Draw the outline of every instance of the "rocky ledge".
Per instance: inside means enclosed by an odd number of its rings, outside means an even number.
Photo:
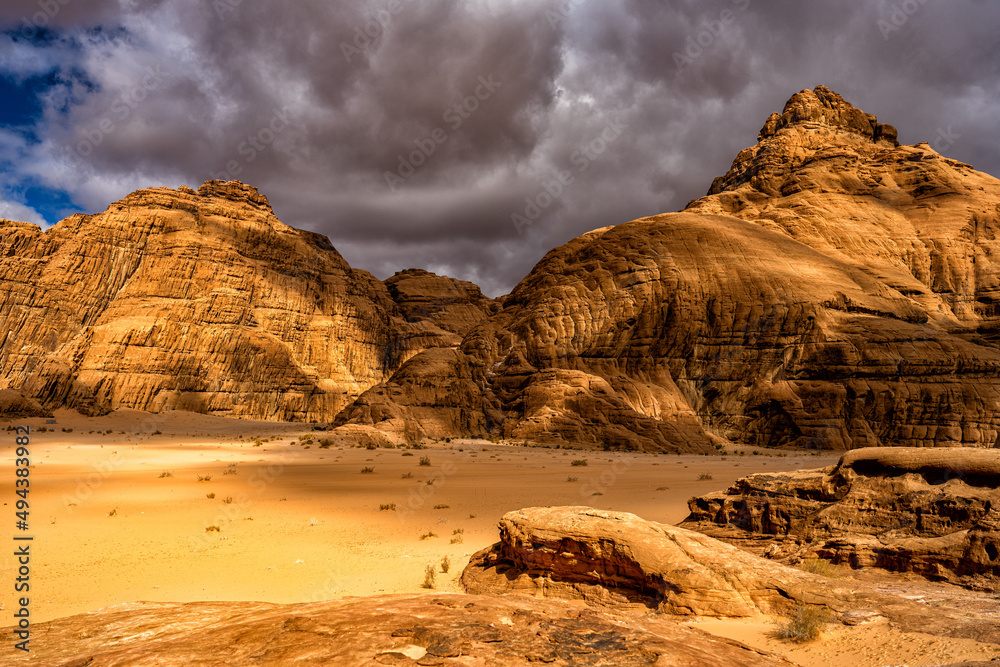
[[[290,605],[259,603],[140,603],[123,605],[33,626],[32,657],[0,655],[4,664],[42,664],[66,667],[232,665],[340,665],[363,666],[404,665],[437,666],[538,665],[612,667],[781,667],[793,664],[733,642],[657,617],[636,618],[613,612],[599,612],[558,601],[506,601],[473,595],[437,595],[373,597]]]
[[[912,572],[931,578],[989,590],[1000,585],[1000,450],[896,448],[890,449],[868,448],[847,452],[834,467],[796,472],[757,474],[740,479],[730,489],[689,500],[690,515],[682,525],[794,562],[803,557],[818,557],[860,568],[875,567],[893,571]]]

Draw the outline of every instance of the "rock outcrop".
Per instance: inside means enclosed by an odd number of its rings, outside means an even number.
[[[640,605],[668,614],[732,617],[787,613],[800,604],[823,606],[843,612],[856,599],[852,592],[832,586],[830,580],[759,558],[705,535],[673,526],[646,521],[630,513],[606,511],[584,507],[527,508],[505,514],[500,523],[500,542],[474,555],[461,580],[468,593],[497,595],[516,591],[542,597],[581,599],[600,606]]]
[[[469,330],[500,310],[500,300],[485,297],[478,286],[473,283],[435,274],[421,269],[409,269],[397,273],[383,282],[405,319],[409,322],[420,326],[441,339],[441,346],[457,346]]]
[[[258,603],[133,603],[32,626],[31,655],[15,651],[9,629],[4,632],[4,664],[40,664],[70,667],[229,665],[317,665],[372,666],[389,665],[482,666],[533,666],[539,664],[586,667],[793,667],[789,661],[677,624],[661,617],[639,617],[583,609],[560,601],[508,601],[477,596],[441,595],[375,597],[290,605]]]
[[[255,189],[237,182],[209,181],[198,190],[157,188],[135,192],[96,216],[73,215],[43,234],[36,225],[0,222],[0,329],[6,334],[0,346],[0,385],[48,408],[71,407],[93,415],[122,407],[153,411],[183,409],[223,415],[282,420],[329,420],[367,388],[387,378],[405,359],[427,346],[418,328],[405,321],[385,286],[367,272],[352,269],[324,236],[288,227],[275,218],[267,199]]]
[[[691,203],[684,213],[666,214],[592,231],[547,254],[505,300],[503,311],[471,330],[448,360],[438,350],[415,358],[339,416],[343,423],[373,424],[377,414],[391,423],[429,419],[433,431],[461,427],[465,434],[606,448],[700,451],[732,441],[759,446],[851,449],[866,446],[968,446],[993,448],[1000,444],[1000,180],[937,154],[929,145],[899,146],[893,129],[824,88],[798,93],[762,128],[757,145],[740,153],[729,173],[714,182],[709,196]]]
[[[847,452],[836,466],[826,469],[785,473],[757,474],[738,480],[730,489],[690,500],[691,513],[682,525],[783,558],[819,557],[858,568],[873,567],[918,573],[924,576],[987,589],[1000,586],[1000,450],[945,450],[902,448],[871,448]]]

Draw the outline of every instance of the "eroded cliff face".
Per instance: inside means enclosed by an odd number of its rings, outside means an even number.
[[[829,469],[754,475],[739,480],[727,490],[691,499],[685,527],[767,552],[772,557],[796,560],[806,557],[820,557],[859,568],[873,567],[906,572],[991,590],[1000,582],[1000,451],[967,449],[954,451],[908,448],[869,448],[846,453],[837,465]]]
[[[324,236],[287,227],[275,217],[266,198],[255,189],[237,182],[209,181],[198,190],[157,188],[135,192],[97,216],[74,215],[43,234],[35,225],[0,222],[0,325],[5,334],[0,351],[0,375],[3,385],[48,408],[67,406],[92,414],[124,407],[154,411],[178,409],[265,419],[328,420],[363,391],[388,377],[407,357],[422,349],[383,284],[365,271],[352,270]]]
[[[341,423],[420,423],[428,435],[449,435],[457,425],[470,434],[624,449],[702,450],[727,440],[762,446],[850,448],[891,445],[995,447],[1000,440],[1000,391],[995,298],[1000,277],[1000,181],[935,153],[928,145],[898,146],[894,129],[821,87],[797,94],[764,124],[758,145],[741,153],[728,174],[716,181],[709,196],[690,204],[685,212],[652,217],[590,232],[549,253],[505,300],[502,312],[470,331],[448,361],[438,352],[418,356],[340,415]]]

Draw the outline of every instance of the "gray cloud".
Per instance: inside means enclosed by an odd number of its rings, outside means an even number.
[[[378,0],[371,3],[257,0],[69,1],[47,22],[57,32],[45,41],[0,40],[0,71],[14,77],[55,70],[59,83],[45,99],[45,113],[36,130],[41,143],[0,144],[0,159],[16,154],[23,173],[71,192],[88,210],[100,210],[132,189],[150,185],[196,184],[226,172],[265,191],[283,221],[327,234],[352,265],[384,277],[411,265],[476,281],[490,294],[508,291],[548,249],[588,230],[682,207],[703,193],[742,148],[752,144],[764,119],[796,91],[823,83],[899,129],[902,142],[932,140],[943,130],[959,136],[947,153],[992,174],[1000,174],[998,43],[1000,6],[972,0],[951,3],[758,0],[677,1],[519,0]],[[36,2],[4,3],[0,24],[16,30],[43,6]],[[532,212],[539,207],[531,225],[515,226],[511,215]]]

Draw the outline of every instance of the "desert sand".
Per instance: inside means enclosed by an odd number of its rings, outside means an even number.
[[[425,450],[320,447],[324,434],[307,425],[236,420],[179,412],[152,414],[126,410],[91,419],[70,411],[57,411],[54,425],[41,418],[6,422],[31,425],[32,620],[36,623],[133,601],[259,601],[287,603],[393,593],[421,593],[425,566],[450,559],[449,573],[438,573],[437,591],[460,592],[457,579],[473,553],[497,541],[497,521],[508,511],[530,506],[581,505],[632,512],[653,521],[678,524],[687,514],[688,498],[726,487],[740,477],[756,472],[820,467],[836,462],[836,454],[764,456],[747,449],[742,455],[712,456],[631,454],[525,447],[468,440],[429,442]],[[877,626],[833,627],[820,643],[800,648],[767,638],[774,620],[764,617],[750,621],[695,621],[697,628],[780,653],[803,665],[935,664],[962,659],[988,660],[1000,656],[998,646],[908,633]],[[13,452],[9,449],[0,466],[0,479],[13,480]],[[0,600],[7,611],[16,604],[11,586],[3,586]],[[13,525],[13,491],[2,501]],[[13,557],[4,553],[4,572],[12,572]]]

